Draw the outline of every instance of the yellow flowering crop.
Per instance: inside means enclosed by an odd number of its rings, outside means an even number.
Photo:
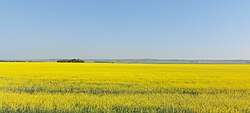
[[[223,113],[230,112],[250,112],[250,65],[238,64],[110,64],[78,63],[0,63],[0,112],[151,112],[213,112],[219,112]]]

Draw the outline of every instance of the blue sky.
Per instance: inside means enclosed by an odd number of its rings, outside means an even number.
[[[4,1],[0,1],[0,59],[18,59],[41,58],[70,58],[74,57],[81,58],[142,58],[185,59],[250,59],[250,0],[244,0],[170,0],[104,0],[50,0],[8,0]]]

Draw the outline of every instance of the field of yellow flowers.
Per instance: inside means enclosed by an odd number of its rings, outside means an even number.
[[[223,113],[230,112],[250,112],[250,65],[236,64],[105,64],[83,63],[44,63],[0,63],[0,112],[151,112],[219,112]]]

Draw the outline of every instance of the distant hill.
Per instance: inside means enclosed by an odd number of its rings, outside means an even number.
[[[250,64],[250,60],[187,60],[165,59],[87,59],[84,61],[89,62],[105,62],[122,63],[137,63],[154,64]]]

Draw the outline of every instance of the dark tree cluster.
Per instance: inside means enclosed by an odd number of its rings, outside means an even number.
[[[84,63],[84,60],[78,59],[62,59],[64,60],[59,60],[56,62],[63,62],[68,63],[66,62],[75,63]]]

